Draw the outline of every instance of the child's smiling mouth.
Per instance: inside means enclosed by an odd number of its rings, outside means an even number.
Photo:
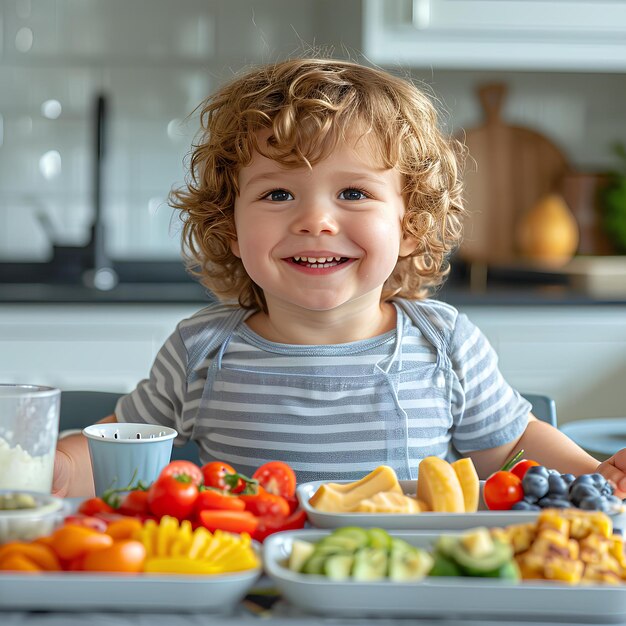
[[[335,256],[322,256],[318,257],[302,256],[296,256],[292,257],[289,257],[283,260],[303,268],[314,269],[323,269],[336,267],[342,265],[351,260],[349,257]]]

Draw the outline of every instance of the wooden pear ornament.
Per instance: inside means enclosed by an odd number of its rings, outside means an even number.
[[[569,261],[576,252],[579,241],[579,228],[574,216],[561,196],[555,193],[551,193],[541,198],[535,205],[522,216],[518,224],[517,241],[519,252],[525,258],[552,267],[560,267]]]

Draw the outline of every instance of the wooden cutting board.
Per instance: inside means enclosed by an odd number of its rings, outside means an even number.
[[[501,116],[507,87],[501,83],[479,87],[478,92],[485,119],[483,125],[465,130],[465,134],[461,139],[468,146],[469,154],[465,172],[466,199],[469,215],[465,222],[465,238],[460,250],[460,256],[467,261],[491,264],[511,264],[519,260],[515,242],[516,225],[522,214],[529,209],[543,196],[552,191],[557,190],[562,178],[570,169],[564,154],[545,136],[531,129],[518,126],[507,125]]]

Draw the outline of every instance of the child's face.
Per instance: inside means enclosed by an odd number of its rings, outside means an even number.
[[[394,169],[384,169],[372,159],[366,140],[353,145],[341,142],[335,151],[312,167],[286,168],[277,162],[257,153],[250,164],[242,169],[239,176],[240,194],[235,203],[235,220],[237,240],[232,242],[232,251],[239,257],[252,280],[262,288],[270,313],[273,304],[298,307],[313,311],[328,311],[365,297],[378,307],[383,284],[393,270],[400,255],[406,255],[414,249],[415,242],[402,238],[401,219],[405,210],[402,194],[402,175]]]

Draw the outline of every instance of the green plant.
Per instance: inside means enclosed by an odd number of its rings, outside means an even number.
[[[608,176],[607,182],[600,190],[600,202],[603,213],[603,224],[607,233],[614,243],[619,252],[626,253],[626,147],[620,143],[615,143],[613,149],[619,160],[620,169],[611,171]]]

